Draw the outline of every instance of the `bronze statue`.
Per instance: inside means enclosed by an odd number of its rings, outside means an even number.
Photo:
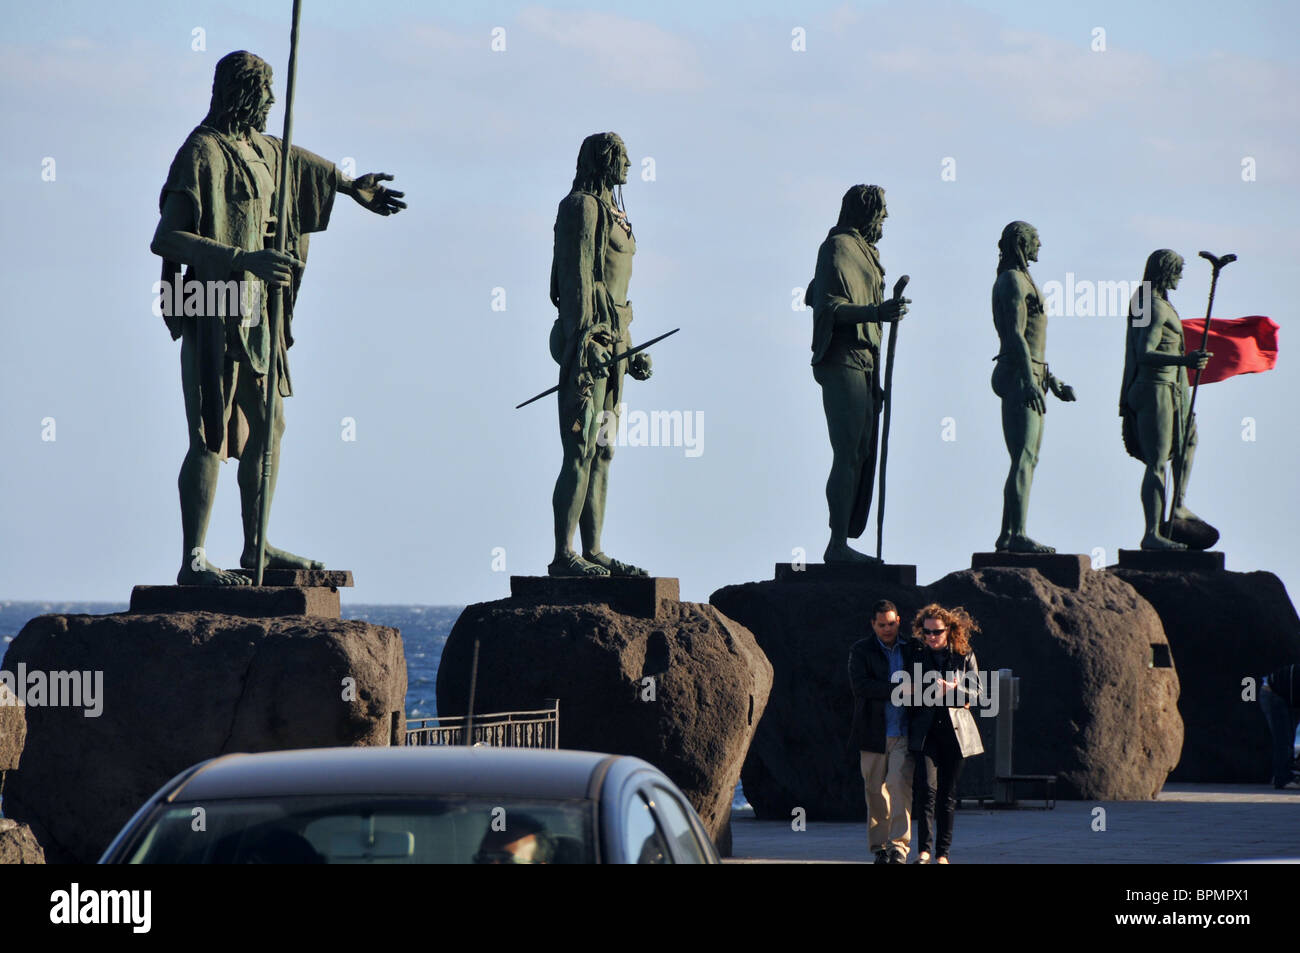
[[[1186,368],[1203,369],[1212,355],[1200,349],[1185,354],[1183,326],[1167,295],[1181,280],[1184,259],[1170,249],[1157,249],[1148,257],[1141,287],[1130,304],[1120,405],[1125,450],[1146,465],[1140,492],[1145,516],[1145,532],[1140,545],[1143,550],[1186,550],[1189,546],[1170,532],[1170,522],[1198,544],[1193,548],[1206,549],[1219,537],[1217,532],[1183,505],[1182,496],[1188,484],[1197,442],[1195,418],[1191,412]],[[1171,462],[1176,490],[1166,522],[1166,469]]]
[[[850,548],[847,539],[860,537],[866,525],[874,485],[881,404],[884,394],[878,382],[877,364],[880,351],[881,323],[901,321],[911,300],[897,296],[883,301],[883,270],[877,249],[887,212],[883,187],[857,184],[844,193],[838,222],[819,248],[815,275],[804,298],[813,309],[812,365],[814,378],[822,389],[823,405],[834,458],[825,489],[829,511],[830,538],[824,554],[824,562],[879,563],[878,559]]]
[[[310,232],[326,229],[336,193],[344,193],[372,212],[386,216],[406,208],[402,195],[380,184],[393,176],[373,173],[351,180],[325,159],[293,145],[287,222],[273,221],[283,150],[281,140],[263,133],[273,99],[271,66],[251,53],[237,50],[217,62],[208,114],[190,134],[174,159],[160,197],[160,220],[150,248],[164,259],[162,282],[171,285],[183,265],[189,267],[185,279],[207,285],[242,282],[262,290],[253,298],[266,301],[265,284],[283,288],[290,304],[299,286]],[[203,546],[222,460],[237,457],[244,538],[240,566],[255,569],[266,421],[268,367],[277,360],[280,384],[274,395],[270,488],[273,494],[283,422],[282,398],[292,395],[286,354],[293,341],[287,307],[275,342],[270,341],[269,322],[257,315],[229,314],[224,305],[211,314],[204,308],[163,315],[173,338],[181,340],[181,367],[189,446],[178,477],[183,533],[183,561],[176,581],[182,585],[244,585],[249,578],[208,564]],[[266,568],[320,569],[323,563],[267,545]],[[285,254],[272,248],[275,229],[281,224],[288,229]]]
[[[1004,438],[1010,457],[1010,468],[1004,487],[1002,526],[994,549],[999,552],[1028,553],[1053,553],[1056,549],[1034,541],[1026,533],[1028,504],[1034,472],[1039,458],[1048,390],[1061,401],[1076,401],[1075,390],[1052,375],[1045,359],[1047,319],[1042,296],[1029,272],[1028,263],[1037,260],[1041,244],[1037,231],[1024,221],[1007,224],[1000,237],[997,275],[992,292],[993,319],[1001,343],[991,381],[993,391],[1000,398]]]
[[[559,205],[555,227],[550,297],[559,312],[551,332],[549,350],[560,366],[557,404],[564,460],[553,491],[555,556],[547,571],[553,576],[645,576],[647,571],[609,556],[600,548],[609,472],[626,368],[636,380],[647,380],[652,372],[650,356],[642,350],[626,360],[612,360],[631,348],[628,327],[634,315],[627,294],[636,244],[621,196],[630,164],[624,143],[614,132],[589,135],[581,144],[572,189]],[[581,557],[570,546],[576,528],[581,532]]]

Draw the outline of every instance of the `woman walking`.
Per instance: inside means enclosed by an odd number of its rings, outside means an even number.
[[[921,685],[915,686],[909,722],[909,748],[915,756],[914,792],[917,829],[918,863],[948,863],[957,798],[957,785],[964,759],[984,751],[970,708],[971,700],[978,700],[978,668],[969,640],[979,627],[963,608],[948,609],[933,603],[919,610],[913,621],[913,632],[924,648],[918,653],[922,676]]]

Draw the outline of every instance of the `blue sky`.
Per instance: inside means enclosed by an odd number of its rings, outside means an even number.
[[[899,331],[885,556],[918,565],[923,582],[964,567],[996,538],[1006,459],[989,375],[997,344],[988,307],[999,231],[1009,220],[1028,219],[1043,235],[1037,282],[1137,280],[1150,250],[1172,246],[1189,260],[1173,302],[1185,318],[1202,314],[1210,275],[1198,249],[1241,256],[1221,277],[1214,314],[1273,316],[1287,345],[1297,244],[1297,13],[1291,4],[685,4],[350,4],[305,0],[295,142],[361,171],[393,171],[411,209],[382,220],[341,199],[328,232],[316,237],[295,319],[294,381],[271,539],[356,573],[355,602],[464,603],[506,595],[509,574],[541,574],[550,558],[550,494],[560,454],[552,403],[512,408],[555,379],[546,345],[552,224],[584,135],[612,128],[626,139],[635,169],[624,193],[639,243],[630,291],[638,340],[680,325],[683,332],[656,348],[653,380],[628,385],[630,408],[703,414],[703,454],[670,447],[618,447],[613,465],[605,543],[611,554],[681,579],[684,599],[703,600],[722,584],[765,578],[798,547],[817,560],[826,541],[824,483],[831,456],[809,354],[811,314],[791,309],[847,185],[869,181],[886,187],[891,213],[880,249],[888,280],[908,272],[913,310]],[[14,5],[0,47],[0,274],[5,335],[0,436],[9,451],[0,506],[0,599],[126,599],[132,584],[171,582],[181,555],[175,475],[186,445],[177,348],[150,309],[159,262],[149,251],[160,187],[175,149],[206,111],[214,62],[231,49],[248,48],[270,60],[282,102],[290,3]],[[1048,362],[1081,399],[1049,407],[1029,531],[1065,553],[1137,546],[1141,466],[1123,453],[1116,410],[1124,333],[1121,318],[1056,316],[1049,327]],[[1222,530],[1229,569],[1267,569],[1296,584],[1297,385],[1285,353],[1274,371],[1208,386],[1197,400],[1201,445],[1187,502]],[[207,548],[213,560],[233,565],[240,545],[234,464],[224,468]],[[492,28],[505,28],[506,51],[490,50]],[[356,421],[356,441],[342,440],[344,417]],[[505,289],[506,311],[492,310],[493,289]],[[940,178],[944,159],[955,159],[956,180]]]

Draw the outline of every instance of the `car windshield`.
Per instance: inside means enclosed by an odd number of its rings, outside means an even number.
[[[144,826],[144,833],[131,850],[127,863],[284,863],[288,864],[517,863],[589,863],[594,861],[590,803],[582,800],[547,800],[504,797],[383,798],[348,796],[293,796],[162,804]]]

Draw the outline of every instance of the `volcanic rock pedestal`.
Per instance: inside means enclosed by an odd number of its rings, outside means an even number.
[[[1181,758],[1170,780],[1185,782],[1267,783],[1271,772],[1270,736],[1257,701],[1259,679],[1267,672],[1300,659],[1300,620],[1282,582],[1272,573],[1260,571],[1246,573],[1223,571],[1222,553],[1204,552],[1143,553],[1136,559],[1122,550],[1119,565],[1107,571],[1132,586],[1154,607],[1162,620],[1182,688],[1179,704],[1186,735]]]
[[[848,736],[854,707],[847,668],[850,647],[859,639],[871,636],[870,612],[878,598],[895,602],[903,619],[901,637],[909,637],[913,614],[928,603],[965,607],[983,628],[972,643],[982,673],[1008,667],[1022,680],[1015,728],[1013,769],[1018,774],[1058,774],[1057,794],[1064,798],[1141,799],[1155,797],[1178,759],[1183,729],[1176,706],[1178,685],[1159,617],[1134,589],[1109,575],[1062,564],[1051,572],[1074,586],[1060,586],[1033,568],[999,567],[955,572],[928,586],[785,580],[728,586],[712,594],[711,603],[749,628],[774,666],[773,691],[741,774],[745,793],[759,817],[788,820],[794,808],[804,808],[808,819],[843,820],[865,818],[863,783]],[[994,718],[976,717],[987,751],[992,751]]]
[[[560,698],[560,747],[638,756],[665,772],[686,793],[723,855],[729,853],[729,809],[745,755],[771,689],[772,669],[750,632],[709,605],[678,602],[678,581],[671,578],[637,577],[559,578],[513,577],[511,598],[468,606],[456,622],[444,648],[438,672],[437,697],[439,716],[466,714],[474,642],[480,642],[474,710],[482,712],[539,709],[548,698]]]
[[[164,783],[191,764],[226,753],[317,747],[402,743],[407,679],[401,636],[396,629],[316,615],[264,615],[246,593],[272,587],[238,587],[245,592],[209,590],[197,595],[206,607],[223,592],[231,593],[226,611],[129,612],[109,615],[45,615],[30,620],[7,649],[2,669],[16,678],[21,671],[30,687],[38,677],[47,679],[47,691],[38,703],[29,695],[25,709],[27,734],[18,771],[9,772],[4,793],[5,815],[31,825],[49,861],[93,863],[133,812]],[[81,699],[67,698],[73,679],[65,680],[62,699],[53,697],[51,672],[80,674]],[[180,606],[187,587],[152,587],[180,591],[167,597]],[[271,594],[271,603],[310,599]]]
[[[971,569],[976,570],[996,568],[1032,569],[1058,587],[1077,590],[1082,586],[1084,577],[1092,571],[1090,557],[1079,554],[986,552],[972,554]]]
[[[45,864],[44,854],[35,836],[29,827],[7,818],[0,818],[0,865]]]
[[[17,769],[25,741],[26,731],[25,708],[17,704],[16,697],[10,697],[6,687],[0,683],[0,782],[6,773]]]

